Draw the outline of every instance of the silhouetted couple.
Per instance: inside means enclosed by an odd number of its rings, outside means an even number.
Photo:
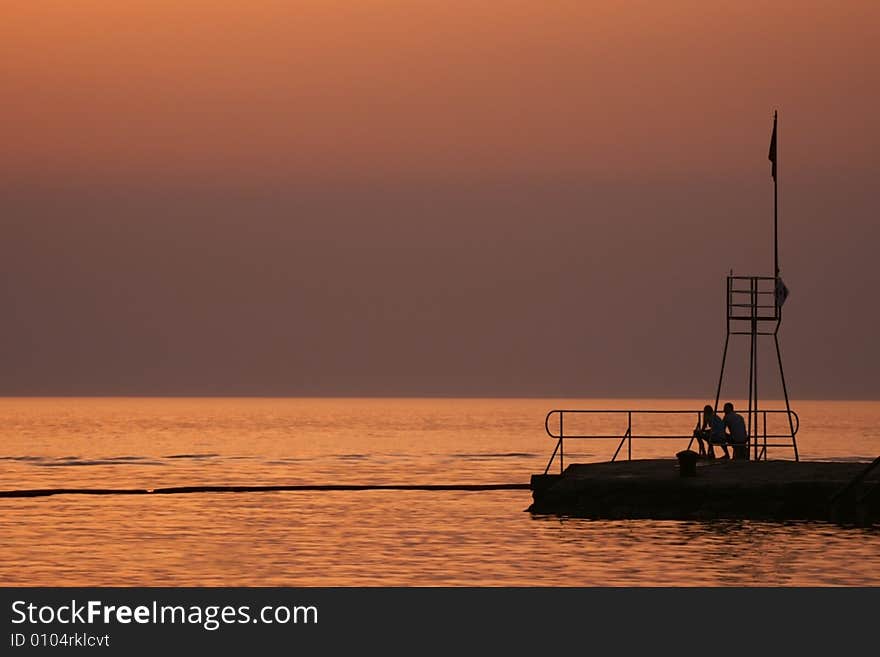
[[[711,459],[715,458],[714,445],[720,445],[723,451],[723,459],[730,459],[729,445],[733,447],[733,454],[736,459],[748,459],[748,435],[744,419],[735,411],[732,403],[728,402],[724,406],[724,418],[719,417],[712,406],[706,404],[704,408],[702,425],[695,429],[694,436],[698,442],[700,455]],[[708,452],[704,442],[708,444]]]

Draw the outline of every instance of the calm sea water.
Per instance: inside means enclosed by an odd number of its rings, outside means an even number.
[[[396,491],[236,493],[153,496],[66,496],[0,500],[0,585],[323,585],[880,585],[880,530],[842,527],[824,523],[597,521],[528,515],[529,491],[476,492]],[[701,408],[697,400],[247,399],[0,399],[0,489],[67,487],[153,487],[202,484],[451,483],[528,483],[530,473],[543,472],[554,444],[543,430],[544,415],[550,408]],[[793,404],[802,419],[798,439],[802,459],[870,460],[880,454],[880,402],[802,402]],[[616,445],[615,441],[589,442],[567,458],[581,462],[608,460]],[[684,446],[681,442],[634,442],[633,458],[670,456]],[[679,418],[654,418],[640,432],[691,431]],[[618,418],[591,418],[601,432],[621,433]],[[770,457],[791,458],[791,450],[780,449]]]

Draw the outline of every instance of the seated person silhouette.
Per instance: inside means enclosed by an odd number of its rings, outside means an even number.
[[[721,459],[729,459],[730,457],[727,445],[728,439],[725,433],[725,423],[715,412],[711,405],[706,405],[704,408],[702,424],[695,429],[693,435],[698,441],[700,455],[704,455],[711,459],[715,459],[714,445],[719,445],[723,448],[724,455]],[[708,444],[708,454],[705,448],[704,441]]]
[[[734,407],[732,403],[728,402],[724,405],[724,415],[723,422],[728,432],[726,437],[726,441],[733,446],[734,458],[748,460],[749,456],[748,451],[748,434],[743,417],[734,411]]]

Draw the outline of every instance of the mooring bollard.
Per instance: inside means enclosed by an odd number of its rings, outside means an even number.
[[[679,463],[680,476],[685,477],[689,477],[696,476],[696,465],[698,458],[698,454],[691,450],[679,451],[676,455]]]

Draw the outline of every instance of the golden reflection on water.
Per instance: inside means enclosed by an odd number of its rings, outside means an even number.
[[[460,492],[366,491],[109,497],[60,496],[30,499],[0,499],[0,585],[711,585],[880,584],[880,531],[813,523],[598,521],[532,516],[524,511],[530,500],[528,491]],[[0,489],[69,486],[149,487],[187,484],[523,482],[545,467],[552,443],[543,433],[543,413],[563,403],[546,400],[154,400],[6,400],[0,400],[3,475]],[[798,405],[804,427],[800,436],[801,453],[811,458],[869,456],[877,451],[879,404],[810,402]],[[671,455],[680,445],[649,443],[637,446],[635,456]],[[639,402],[614,402],[615,407],[638,406],[698,407],[695,402]],[[583,459],[605,460],[614,444],[589,445]],[[612,402],[566,402],[597,407]]]

